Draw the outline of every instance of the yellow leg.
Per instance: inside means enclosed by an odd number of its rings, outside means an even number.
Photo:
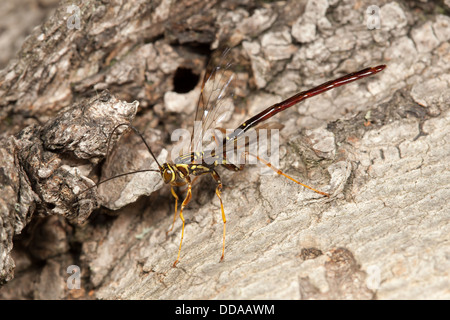
[[[173,196],[175,199],[175,208],[173,222],[171,227],[166,233],[166,237],[168,234],[168,233],[172,231],[174,226],[175,220],[176,222],[177,210],[177,206],[179,199],[178,195],[176,193],[174,188],[172,186],[171,188],[171,192]],[[192,181],[191,185],[193,185],[198,178],[200,177],[198,176],[196,176]],[[179,184],[179,187],[180,186],[184,186],[184,184]],[[178,184],[176,185],[177,187],[178,185]]]
[[[167,235],[167,234],[173,230],[174,224],[176,220],[177,212],[177,206],[179,198],[175,191],[173,187],[171,187],[171,192],[175,199],[175,210],[174,214],[173,221],[171,228],[166,232],[166,237]]]
[[[180,212],[180,218],[182,221],[182,231],[180,243],[178,253],[177,258],[173,265],[173,267],[176,267],[176,265],[179,261],[180,258],[181,248],[184,236],[185,218],[184,220],[183,211],[184,207],[188,204],[191,199],[192,195],[191,190],[192,186],[190,182],[188,182],[188,189],[186,197],[182,203],[181,205]]]
[[[218,197],[220,201],[222,215],[223,223],[223,240],[222,253],[220,261],[222,261],[224,258],[225,240],[226,230],[226,218],[225,214],[222,200],[220,195],[221,193],[222,184],[221,186],[220,184],[216,189],[216,194]]]
[[[256,155],[251,154],[247,152],[245,153],[254,157],[255,157],[261,162],[273,170],[278,174],[283,176],[300,185],[313,191],[317,193],[325,196],[330,197],[330,196],[328,193],[322,192],[311,187],[302,183],[291,177],[287,175],[280,170],[276,168],[270,163]]]
[[[219,199],[221,208],[222,217],[224,226],[223,227],[223,240],[222,253],[220,261],[223,261],[224,257],[225,242],[226,228],[226,218],[224,210],[223,203],[221,198],[222,184],[220,178],[220,176],[214,170],[211,174],[213,178],[218,184],[216,188],[216,194]]]
[[[200,176],[195,176],[194,179],[193,179],[191,184],[192,184],[193,186],[196,181]]]

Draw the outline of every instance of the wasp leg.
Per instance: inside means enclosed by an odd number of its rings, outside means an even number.
[[[177,211],[179,198],[175,191],[175,190],[172,186],[171,188],[171,192],[173,196],[175,199],[175,210],[174,214],[173,221],[171,228],[166,232],[166,237],[168,234],[168,233],[172,231],[174,226],[174,224],[176,220],[178,209]]]
[[[187,181],[188,187],[187,193],[186,197],[182,203],[181,206],[179,216],[180,214],[180,218],[182,221],[182,231],[180,243],[178,253],[177,258],[173,265],[173,267],[176,267],[176,265],[178,262],[180,258],[181,248],[184,236],[185,218],[184,220],[183,211],[184,207],[190,202],[192,195],[192,191],[191,193],[192,186],[190,180]]]
[[[222,185],[220,177],[216,171],[212,170],[211,174],[214,180],[216,181],[217,185],[216,190],[216,194],[219,199],[220,203],[222,216],[223,222],[223,240],[222,253],[220,261],[224,259],[225,240],[226,230],[226,218],[224,209],[222,199],[221,199]]]
[[[178,204],[179,198],[175,191],[174,186],[183,186],[187,183],[181,182],[175,182],[171,184],[171,192],[173,196],[175,199],[175,211],[172,225],[170,229],[166,232],[166,237],[168,234],[168,233],[172,231],[176,220]]]
[[[195,185],[194,184],[196,181],[200,176],[195,176],[193,180],[192,181],[191,185]]]
[[[167,234],[173,230],[174,224],[176,220],[177,212],[177,204],[179,200],[179,198],[175,191],[173,187],[171,187],[171,192],[175,199],[175,211],[172,225],[170,229],[166,232],[166,237],[167,235]],[[199,177],[200,176],[196,176],[192,181],[191,185],[195,185],[194,184]],[[185,184],[179,184],[182,186]]]
[[[311,187],[300,182],[284,173],[280,170],[272,165],[272,164],[256,155],[251,154],[248,152],[244,152],[248,155],[250,155],[254,157],[267,166],[273,170],[278,174],[283,176],[300,185],[313,191],[317,193],[325,196],[330,197],[330,195],[329,194],[315,189]]]

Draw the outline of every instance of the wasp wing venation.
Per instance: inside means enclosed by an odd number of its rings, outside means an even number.
[[[219,160],[223,158],[228,162],[235,164],[246,164],[246,157],[243,158],[244,153],[247,152],[259,153],[262,151],[264,152],[271,147],[272,137],[273,134],[278,134],[278,131],[284,128],[283,124],[276,122],[268,122],[266,123],[262,123],[241,134],[242,129],[238,128],[227,136],[224,131],[221,131],[222,135],[217,136],[216,140],[222,142],[221,147],[217,149],[222,153],[221,155],[211,152],[211,155],[217,158],[216,156],[220,156]],[[240,132],[236,133],[237,129]]]
[[[204,144],[210,142],[213,136],[211,129],[214,129],[220,122],[225,120],[232,114],[234,107],[232,99],[233,93],[233,88],[234,74],[231,68],[232,64],[229,54],[229,48],[222,53],[219,64],[213,68],[208,67],[203,80],[202,88],[197,107],[195,116],[195,120],[191,140],[191,144],[190,148],[191,152],[198,152],[204,150]],[[214,60],[211,58],[210,65],[214,65]]]

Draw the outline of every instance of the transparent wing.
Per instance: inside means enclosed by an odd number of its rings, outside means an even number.
[[[191,137],[190,151],[193,152],[204,150],[204,144],[209,143],[214,134],[213,130],[221,122],[229,117],[234,109],[232,97],[233,97],[233,86],[234,74],[231,68],[232,64],[230,54],[230,49],[228,48],[223,51],[217,62],[213,57],[207,68],[202,85],[201,93],[198,102],[196,110],[193,131]]]
[[[273,150],[272,148],[278,149],[279,145],[272,145],[272,143],[279,143],[278,139],[274,141],[271,139],[274,134],[278,135],[280,130],[285,126],[277,122],[269,122],[267,123],[263,123],[258,125],[236,138],[228,139],[223,140],[223,147],[222,151],[228,162],[230,162],[236,165],[241,164],[246,164],[248,157],[245,157],[245,152],[249,152],[251,154],[267,154],[267,150]]]

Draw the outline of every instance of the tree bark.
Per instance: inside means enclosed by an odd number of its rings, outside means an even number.
[[[0,277],[2,298],[69,299],[400,299],[449,298],[449,220],[450,61],[450,8],[444,4],[438,15],[434,2],[380,2],[367,14],[371,1],[207,1],[136,0],[108,2],[62,1],[54,13],[27,38],[17,56],[0,73],[0,189]],[[90,189],[97,182],[129,171],[158,168],[139,137],[126,127],[132,123],[143,135],[160,163],[165,161],[172,146],[170,134],[177,128],[191,129],[203,73],[212,49],[231,46],[236,76],[234,111],[225,126],[233,128],[263,109],[302,90],[365,67],[386,64],[384,72],[308,100],[279,114],[276,120],[283,124],[279,168],[291,176],[332,195],[326,199],[278,175],[260,175],[263,166],[250,166],[237,173],[219,171],[224,185],[222,196],[227,219],[225,259],[220,263],[223,224],[214,181],[202,176],[194,185],[192,200],[183,212],[186,222],[180,262],[173,268],[180,242],[181,222],[178,218],[172,231],[166,234],[172,224],[175,200],[156,172],[129,175]],[[80,270],[80,289],[70,289],[68,266],[77,265]],[[108,138],[119,124],[127,124],[114,131],[107,161]],[[187,192],[180,187],[178,207]]]

